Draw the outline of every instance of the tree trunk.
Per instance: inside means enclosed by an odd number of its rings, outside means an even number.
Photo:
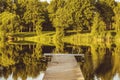
[[[55,42],[56,47],[55,52],[64,52],[64,45],[62,39],[64,36],[64,28],[58,27],[56,29]]]

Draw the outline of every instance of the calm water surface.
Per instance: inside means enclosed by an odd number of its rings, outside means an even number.
[[[102,43],[94,45],[91,44],[87,45],[79,45],[67,44],[63,43],[58,45],[49,45],[51,46],[39,44],[38,43],[34,44],[25,44],[19,43],[21,44],[15,44],[1,43],[0,48],[0,80],[43,80],[40,78],[42,78],[47,67],[47,63],[50,59],[43,56],[44,53],[57,53],[61,52],[62,53],[83,54],[86,56],[84,57],[76,57],[76,58],[84,76],[85,80],[120,80],[120,46],[114,43],[110,43],[108,47],[106,44]]]

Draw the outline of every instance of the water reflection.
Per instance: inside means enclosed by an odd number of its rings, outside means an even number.
[[[0,62],[1,60],[0,65],[1,69],[0,70],[0,77],[4,77],[4,79],[8,79],[11,74],[12,74],[12,78],[15,80],[17,80],[19,78],[23,79],[21,80],[26,80],[28,76],[32,77],[33,78],[37,77],[40,73],[40,71],[44,71],[46,68],[47,62],[43,61],[44,58],[42,56],[42,49],[40,44],[32,45],[10,45],[6,43],[5,42],[4,46],[1,46],[0,49],[0,56],[1,54],[0,59],[1,59]]]
[[[45,71],[47,67],[47,64],[48,60],[42,55],[45,53],[53,53],[53,52],[57,53],[61,52],[64,53],[81,54],[85,54],[84,60],[83,58],[76,57],[77,60],[79,64],[83,74],[85,78],[85,80],[120,80],[120,63],[119,65],[120,57],[120,47],[117,43],[117,45],[114,43],[110,43],[109,46],[103,43],[88,45],[84,45],[65,43],[60,43],[53,46],[44,45],[39,43],[35,44],[10,44],[2,42],[1,41],[0,50],[0,80],[4,79],[8,79],[13,78],[11,79],[17,80],[18,78],[24,80],[29,80],[40,79],[41,74],[40,76],[41,71]]]
[[[85,80],[114,80],[112,79],[116,80],[120,80],[120,63],[119,65],[120,57],[120,49],[119,47],[112,44],[111,43],[111,47],[107,48],[109,47],[101,46],[99,44],[99,47],[93,46],[92,44],[91,49],[92,47],[91,52],[91,56],[86,55],[85,57],[85,61],[82,65],[81,63],[81,68],[84,76],[85,78]],[[117,73],[117,77],[116,75]]]

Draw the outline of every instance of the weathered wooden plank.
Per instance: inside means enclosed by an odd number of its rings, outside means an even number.
[[[80,67],[77,63],[77,61],[76,61],[74,56],[65,55],[67,56],[63,55],[53,55],[52,58],[51,62],[48,63],[48,67],[45,73],[45,75],[43,79],[44,80],[84,80],[84,78],[80,69]]]
[[[60,53],[62,54],[52,53],[44,53],[44,56],[55,56],[53,55],[60,56],[80,56],[84,57],[84,54],[68,54]]]

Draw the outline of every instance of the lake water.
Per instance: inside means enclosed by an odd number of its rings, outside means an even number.
[[[87,45],[82,44],[82,45],[64,43],[57,45],[48,45],[37,43],[32,44],[27,43],[27,44],[22,43],[14,44],[5,42],[1,42],[0,47],[0,80],[42,80],[42,78],[44,75],[44,71],[45,71],[47,67],[47,63],[50,59],[50,57],[43,57],[44,53],[62,53],[79,54],[83,54],[86,56],[82,57],[76,57],[76,59],[79,65],[85,79],[86,80],[120,80],[120,48],[119,44],[113,43],[109,43],[109,45],[108,45],[104,43],[95,44],[93,45],[92,43]]]

